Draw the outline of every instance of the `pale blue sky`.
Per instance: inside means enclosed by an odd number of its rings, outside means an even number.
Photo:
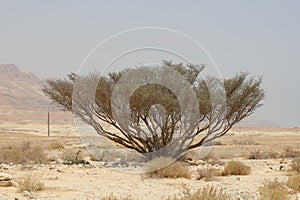
[[[261,75],[265,78],[263,87],[267,90],[267,98],[264,106],[256,113],[257,117],[277,122],[282,126],[291,127],[300,126],[300,107],[298,103],[300,98],[300,86],[299,82],[300,60],[298,54],[300,50],[300,1],[237,1],[154,1],[78,1],[74,0],[64,1],[60,0],[38,1],[29,0],[25,1],[8,1],[0,1],[0,63],[13,63],[17,65],[23,70],[32,72],[41,77],[63,77],[69,72],[77,70],[82,60],[95,45],[111,35],[127,29],[146,26],[157,26],[171,28],[186,33],[205,46],[219,67],[222,74],[226,77],[240,71],[247,71],[255,75]]]

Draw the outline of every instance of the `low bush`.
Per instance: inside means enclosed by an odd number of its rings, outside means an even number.
[[[293,158],[298,157],[300,156],[299,152],[295,151],[291,146],[287,146],[284,150],[284,152],[281,157],[289,158]]]
[[[133,200],[131,196],[125,197],[126,198],[121,198],[116,196],[112,193],[106,196],[101,197],[100,200]]]
[[[153,160],[150,160],[146,165],[146,177],[153,178],[185,178],[190,179],[191,175],[189,169],[180,162],[178,161],[172,162],[172,160],[162,157],[160,157]]]
[[[196,174],[196,178],[197,180],[201,180],[203,179],[205,181],[212,181],[216,178],[214,177],[220,174],[220,173],[217,169],[213,168],[199,168],[201,169],[197,169]]]
[[[194,192],[193,192],[186,186],[184,186],[183,190],[183,194],[172,197],[167,198],[167,200],[228,200],[226,193],[222,190],[224,189],[219,189],[214,186],[207,186]]]
[[[286,185],[297,192],[300,192],[300,175],[298,174],[299,175],[291,176],[289,177],[287,182]]]
[[[18,191],[21,192],[26,191],[31,192],[40,191],[45,189],[45,187],[44,183],[42,183],[40,179],[35,176],[35,175],[32,174],[30,175],[25,176],[22,180],[18,181],[19,187]]]
[[[300,173],[300,157],[293,159],[292,164],[290,166],[290,171]]]
[[[90,164],[89,162],[82,159],[81,156],[81,152],[80,150],[76,152],[72,151],[69,151],[65,152],[63,164],[67,165],[71,165],[76,164],[74,165],[83,164]]]
[[[247,175],[249,174],[251,169],[250,167],[246,165],[241,162],[237,161],[231,161],[228,163],[227,164],[224,169],[221,173],[222,176],[233,175]]]
[[[18,164],[31,163],[29,162],[38,163],[43,163],[47,161],[47,159],[41,146],[35,145],[34,147],[30,142],[26,142],[19,145],[2,147],[0,150],[0,163],[10,163],[12,162]]]
[[[249,138],[241,139],[233,139],[232,143],[236,145],[259,145],[259,143],[254,141],[250,136]]]
[[[65,149],[65,147],[63,143],[58,141],[53,141],[55,142],[52,142],[49,146],[50,149],[57,150],[61,150]]]
[[[250,151],[249,156],[248,154],[247,159],[271,159],[269,158],[275,159],[279,157],[278,153],[276,152],[262,152],[259,150],[252,150],[254,151]]]
[[[260,187],[259,188],[260,199],[263,200],[289,200],[288,194],[289,194],[288,190],[283,183],[279,182],[276,180],[268,182],[264,182],[262,186]]]

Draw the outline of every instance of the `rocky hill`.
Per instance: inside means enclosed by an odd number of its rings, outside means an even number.
[[[16,65],[12,64],[0,64],[0,107],[8,107],[22,109],[30,110],[37,109],[43,109],[49,102],[48,98],[43,94],[41,90],[42,82],[41,80],[31,73],[21,71]]]

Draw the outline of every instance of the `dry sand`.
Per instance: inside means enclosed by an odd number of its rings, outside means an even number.
[[[135,199],[143,199],[155,200],[181,193],[183,183],[194,190],[212,184],[224,188],[226,192],[236,199],[258,199],[258,187],[266,180],[272,180],[276,178],[281,181],[287,180],[287,172],[292,158],[267,159],[263,160],[248,160],[244,157],[251,151],[256,150],[275,152],[284,152],[287,146],[296,151],[300,151],[300,140],[299,129],[273,129],[251,128],[234,128],[224,137],[220,141],[222,145],[217,145],[213,150],[213,156],[221,162],[219,163],[225,163],[230,160],[240,160],[251,167],[251,171],[250,175],[244,176],[239,176],[217,177],[213,182],[206,182],[202,180],[189,179],[150,179],[135,173],[122,172],[116,168],[105,168],[100,162],[90,161],[91,165],[64,165],[55,161],[45,164],[31,164],[27,165],[13,164],[1,164],[0,171],[13,175],[13,180],[17,180],[29,174],[34,174],[42,179],[40,180],[45,183],[46,189],[39,192],[34,192],[29,194],[19,193],[17,187],[0,187],[0,200],[9,199],[81,199],[100,199],[101,196],[113,193],[118,196],[123,197],[130,195]],[[17,145],[28,141],[32,143],[41,145],[45,150],[48,156],[58,157],[66,151],[72,149],[82,149],[85,159],[90,159],[88,155],[75,132],[72,116],[68,113],[57,112],[52,114],[53,118],[51,125],[51,137],[47,137],[47,124],[45,112],[36,113],[35,119],[25,121],[14,118],[0,122],[0,146]],[[47,147],[54,141],[62,141],[65,146],[65,150],[60,151],[56,150],[52,150]],[[190,171],[195,171],[200,165],[198,166],[190,166]],[[224,165],[220,164],[221,169]]]

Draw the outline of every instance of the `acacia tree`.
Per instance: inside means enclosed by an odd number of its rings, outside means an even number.
[[[201,78],[200,74],[204,67],[203,65],[185,65],[164,61],[162,65],[154,70],[150,70],[142,67],[120,71],[103,76],[96,73],[84,76],[70,74],[66,80],[48,80],[43,90],[53,101],[61,105],[67,110],[74,112],[83,121],[94,128],[97,133],[114,142],[127,148],[132,149],[147,156],[153,157],[153,152],[158,152],[154,155],[177,156],[186,151],[210,143],[228,132],[232,126],[251,114],[262,105],[261,101],[265,98],[265,93],[261,86],[262,79],[251,77],[246,73],[239,73],[228,79],[219,80],[214,77]],[[148,81],[161,75],[162,71],[157,69],[171,69],[182,76],[192,89],[196,98],[196,109],[190,107],[189,111],[194,109],[196,113],[191,120],[184,112],[180,101],[184,101],[186,106],[193,106],[188,95],[183,81],[175,80],[179,93],[175,94],[173,90],[163,85]],[[132,73],[138,81],[148,82],[137,89],[130,95],[128,104],[123,104],[124,100],[119,94],[114,94],[116,90],[126,95],[132,84],[122,82],[122,77]],[[109,124],[117,130],[113,132],[106,128],[105,124]],[[87,98],[86,94],[90,89],[92,93],[92,98]],[[94,88],[89,88],[90,83],[97,83]],[[123,91],[117,89],[121,82]],[[122,115],[125,109],[130,115]],[[219,95],[220,101],[215,98],[219,93],[224,95]],[[117,119],[116,116],[123,116],[122,120]],[[220,89],[220,84],[224,88],[223,93]]]

